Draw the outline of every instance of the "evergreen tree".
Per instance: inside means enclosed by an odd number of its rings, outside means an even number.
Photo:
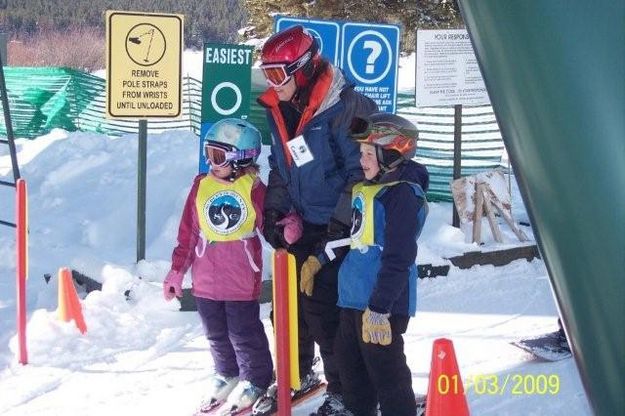
[[[457,0],[307,0],[245,0],[245,4],[250,16],[250,24],[255,27],[254,35],[261,38],[271,35],[273,28],[273,15],[280,14],[302,17],[363,22],[388,23],[400,25],[403,33],[402,50],[406,52],[413,51],[415,46],[416,29],[449,28],[464,27],[459,11]]]
[[[8,32],[11,37],[33,34],[43,30],[64,30],[74,27],[85,27],[96,28],[104,32],[106,10],[173,13],[183,14],[185,18],[184,38],[186,46],[199,48],[205,42],[237,42],[237,30],[247,24],[254,27],[253,36],[261,38],[269,36],[273,30],[273,15],[278,14],[314,18],[399,24],[403,29],[402,50],[408,52],[414,50],[414,40],[417,28],[457,28],[463,25],[456,0],[176,0],[53,0],[12,0],[4,2],[0,0],[0,16],[0,31]]]
[[[185,18],[184,38],[186,47],[200,47],[205,41],[218,42],[232,42],[237,40],[237,30],[243,26],[248,17],[241,0],[222,0],[216,1],[192,0],[111,0],[11,0],[6,2],[6,7],[0,10],[0,30],[8,33],[13,37],[35,34],[40,31],[62,31],[72,27],[87,27],[100,29],[104,34],[105,22],[105,12],[109,10],[184,14]]]

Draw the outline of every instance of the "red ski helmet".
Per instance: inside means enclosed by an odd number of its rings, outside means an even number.
[[[274,86],[280,86],[286,84],[293,75],[298,88],[306,86],[313,73],[314,68],[319,60],[319,54],[317,42],[312,35],[305,31],[301,25],[296,25],[273,35],[267,40],[262,49],[261,56],[261,68],[269,85]]]

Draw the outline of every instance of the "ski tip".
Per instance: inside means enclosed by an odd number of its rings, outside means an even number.
[[[194,416],[206,416],[215,415],[217,410],[222,405],[223,401],[213,400],[208,403],[205,402],[201,404],[199,409],[194,413]]]
[[[530,346],[520,341],[514,341],[509,344],[523,350],[535,359],[548,362],[552,362],[559,361],[572,357],[571,351],[567,349],[557,350],[532,346]]]

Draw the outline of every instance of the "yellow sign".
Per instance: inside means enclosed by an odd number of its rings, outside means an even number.
[[[106,111],[108,117],[133,117],[138,118],[161,117],[178,117],[181,112],[181,64],[183,15],[173,14],[161,14],[115,11],[106,11],[107,102]]]

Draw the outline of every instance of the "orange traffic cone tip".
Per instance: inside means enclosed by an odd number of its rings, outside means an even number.
[[[86,324],[83,316],[81,304],[76,291],[71,275],[70,269],[66,268],[60,268],[58,274],[58,306],[57,313],[59,319],[67,322],[73,319],[78,329],[84,334],[87,330]]]
[[[439,338],[434,341],[433,346],[431,367],[427,397],[426,416],[467,416],[470,414],[458,366],[452,341],[444,338]]]

